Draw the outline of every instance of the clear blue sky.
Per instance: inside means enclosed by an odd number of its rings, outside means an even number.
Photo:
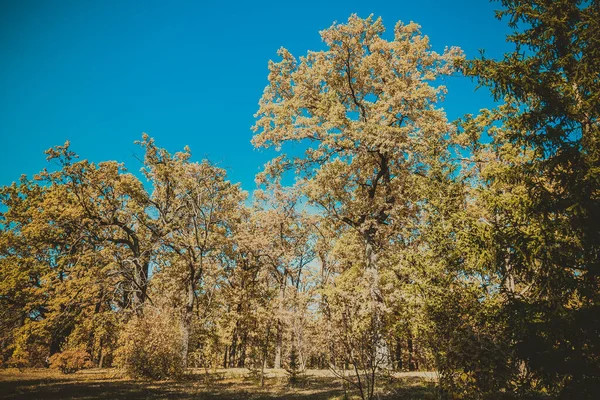
[[[276,58],[276,50],[283,45],[297,56],[323,48],[318,32],[336,21],[345,22],[350,14],[381,16],[390,33],[398,20],[418,22],[438,52],[446,46],[459,46],[472,58],[483,47],[489,56],[498,57],[509,48],[505,41],[506,25],[494,18],[493,10],[500,6],[483,0],[461,1],[404,0],[388,1],[229,1],[137,1],[123,0],[81,1],[3,0],[0,11],[0,185],[7,185],[24,174],[33,175],[46,166],[43,150],[70,140],[74,151],[92,161],[115,160],[124,162],[129,170],[137,172],[141,166],[135,156],[142,153],[133,143],[144,131],[156,139],[158,145],[174,152],[190,145],[196,161],[206,157],[226,168],[232,181],[241,182],[244,189],[254,190],[254,176],[273,153],[254,150],[250,142],[257,103],[267,82],[267,61]],[[465,78],[448,78],[449,92],[444,107],[451,118],[489,106],[491,101],[486,91],[474,92],[474,84]]]

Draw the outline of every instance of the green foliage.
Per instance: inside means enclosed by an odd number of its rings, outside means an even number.
[[[295,385],[299,383],[305,371],[303,370],[299,359],[299,355],[295,345],[292,344],[289,356],[287,362],[284,366],[288,376],[288,382],[293,385]]]
[[[445,288],[444,292],[437,295],[426,306],[428,321],[423,333],[429,339],[435,361],[440,377],[440,385],[444,394],[452,398],[484,399],[497,397],[508,388],[512,389],[512,382],[518,375],[519,371],[514,359],[506,331],[506,322],[503,318],[497,299],[492,296],[486,300],[482,298],[480,293],[473,291],[471,285],[456,283]]]
[[[27,367],[46,367],[48,358],[50,355],[50,342],[51,334],[46,327],[31,321],[26,321],[23,326],[13,332],[14,338],[12,345],[12,353],[8,361],[8,365],[20,368]]]
[[[17,368],[20,370],[31,365],[34,365],[30,358],[31,352],[28,351],[19,346],[17,346],[12,353],[6,364],[6,365],[10,367]]]
[[[520,366],[520,375],[514,391],[542,391],[566,398],[592,398],[600,389],[598,349],[598,334],[600,327],[600,166],[600,81],[597,74],[600,69],[600,8],[597,1],[577,1],[503,0],[498,17],[507,19],[514,32],[509,38],[517,47],[501,60],[479,59],[466,64],[466,72],[490,88],[497,99],[504,99],[504,103],[495,110],[486,112],[466,124],[467,131],[474,126],[486,128],[491,140],[490,144],[473,143],[473,155],[480,163],[480,189],[476,200],[483,211],[480,217],[489,225],[488,266],[501,280],[500,291],[504,299],[499,306],[505,316],[505,348]]]
[[[156,379],[177,378],[181,377],[184,371],[184,364],[182,352],[183,342],[183,335],[181,323],[174,316],[173,310],[159,310],[148,307],[141,316],[135,316],[123,327],[118,340],[118,347],[115,353],[115,364],[126,371],[128,375],[135,377]]]

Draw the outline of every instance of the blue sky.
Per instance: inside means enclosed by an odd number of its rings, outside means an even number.
[[[496,20],[492,11],[500,6],[483,0],[461,1],[294,1],[231,2],[217,1],[130,1],[126,0],[82,1],[3,0],[0,14],[0,185],[8,185],[24,174],[33,175],[46,166],[44,150],[70,139],[74,152],[92,161],[115,160],[123,162],[130,171],[137,172],[141,166],[138,158],[143,154],[134,143],[144,131],[156,139],[158,145],[174,152],[189,144],[196,160],[206,157],[228,170],[230,179],[248,190],[254,189],[254,176],[274,153],[254,150],[250,142],[257,104],[267,81],[268,59],[277,59],[276,50],[283,45],[297,56],[323,48],[318,32],[336,21],[345,22],[350,14],[381,16],[390,34],[397,20],[418,22],[437,52],[447,46],[459,46],[472,58],[484,47],[489,57],[499,57],[510,48],[504,39],[508,31],[504,22]],[[451,119],[490,105],[491,101],[485,90],[474,91],[475,86],[468,78],[447,78],[449,93],[443,106]]]

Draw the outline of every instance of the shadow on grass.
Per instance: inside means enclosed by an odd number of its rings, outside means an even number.
[[[7,399],[155,399],[242,400],[326,400],[343,398],[343,391],[339,380],[329,377],[306,377],[297,384],[292,386],[286,385],[284,378],[268,378],[264,388],[259,387],[257,383],[241,379],[236,380],[222,379],[206,382],[202,379],[188,379],[181,381],[167,381],[157,382],[117,379],[106,376],[80,376],[74,375],[67,377],[58,376],[37,378],[29,376],[20,379],[0,380],[0,398]],[[383,400],[400,399],[419,399],[423,400],[434,399],[435,390],[433,384],[408,379],[392,382],[386,385],[379,398]]]
[[[0,398],[9,399],[122,399],[178,399],[223,400],[230,399],[234,400],[251,399],[259,400],[264,399],[276,400],[293,399],[314,400],[329,399],[340,394],[339,389],[309,393],[292,393],[281,395],[276,393],[262,392],[257,387],[255,391],[235,389],[235,383],[227,387],[223,385],[217,385],[210,387],[199,386],[174,382],[149,383],[143,382],[82,382],[14,381],[12,382],[0,382]]]

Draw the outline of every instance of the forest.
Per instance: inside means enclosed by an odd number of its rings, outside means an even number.
[[[68,374],[91,368],[115,368],[134,379],[183,380],[195,369],[210,371],[244,368],[261,388],[269,370],[282,370],[290,389],[303,380],[307,370],[325,370],[345,388],[338,398],[385,399],[382,386],[398,371],[435,371],[435,399],[593,399],[600,394],[600,4],[597,0],[501,0],[497,16],[514,31],[507,39],[515,48],[501,59],[466,58],[459,47],[436,53],[418,24],[399,22],[386,32],[381,18],[352,16],[319,32],[325,49],[296,56],[282,47],[268,66],[268,81],[255,114],[252,143],[256,149],[273,149],[277,154],[256,177],[257,189],[250,194],[228,179],[227,170],[208,160],[194,161],[189,147],[172,154],[145,133],[137,143],[143,156],[141,171],[128,171],[120,161],[90,162],[67,142],[46,150],[48,168],[0,189],[0,369],[54,368]],[[446,92],[444,77],[467,76],[493,95],[496,106],[451,122],[440,104]]]

